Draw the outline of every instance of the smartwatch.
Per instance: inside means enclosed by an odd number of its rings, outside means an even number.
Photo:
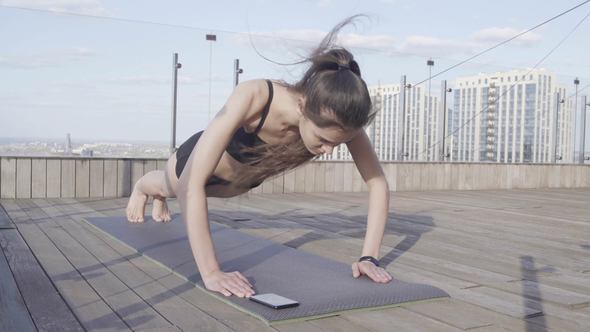
[[[375,258],[371,256],[362,256],[358,261],[358,262],[365,261],[369,261],[371,262],[378,267],[379,267],[379,261]]]

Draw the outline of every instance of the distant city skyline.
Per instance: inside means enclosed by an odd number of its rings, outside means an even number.
[[[493,3],[412,1],[399,0],[345,1],[317,0],[272,2],[263,0],[202,2],[180,1],[165,4],[157,1],[72,0],[66,1],[0,0],[0,42],[11,47],[0,50],[0,75],[4,78],[0,83],[0,137],[40,137],[65,141],[66,133],[71,133],[72,141],[144,141],[170,143],[172,54],[178,52],[182,67],[179,71],[177,134],[177,146],[196,131],[203,129],[232,91],[233,59],[239,58],[244,71],[239,80],[270,77],[292,82],[298,78],[303,67],[286,67],[273,64],[261,58],[254,49],[274,61],[291,63],[314,46],[335,23],[355,13],[367,13],[370,17],[342,31],[340,41],[354,53],[361,67],[363,77],[370,86],[398,83],[400,75],[407,75],[409,84],[428,79],[427,59],[434,59],[433,74],[576,5],[580,1],[547,2],[498,0]],[[432,92],[438,97],[440,80],[446,79],[451,85],[457,77],[531,67],[564,38],[589,11],[590,6],[583,6],[574,11],[485,55],[433,79]],[[585,58],[586,37],[590,32],[590,25],[584,21],[575,32],[539,66],[555,73],[557,80],[573,92],[573,78],[580,77],[580,89],[590,83],[590,69]],[[209,59],[210,46],[212,51],[212,115],[208,113]],[[217,41],[213,44],[205,40],[205,33],[216,33]],[[69,16],[58,12],[78,13]],[[589,88],[579,94],[590,94]]]

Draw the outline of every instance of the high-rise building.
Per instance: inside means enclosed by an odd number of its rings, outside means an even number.
[[[369,91],[374,101],[375,107],[378,112],[374,121],[368,128],[369,135],[374,145],[375,150],[380,160],[405,160],[426,161],[435,159],[435,143],[438,133],[438,98],[433,96],[427,96],[421,86],[405,88],[405,109],[402,109],[401,104],[400,84],[369,87]]]
[[[451,160],[456,161],[527,162],[551,162],[554,144],[552,140],[556,140],[556,159],[573,162],[573,148],[572,134],[574,117],[571,97],[567,98],[565,88],[558,86],[554,75],[542,69],[518,70],[458,78],[455,82],[453,90],[453,109],[449,117],[450,127]]]
[[[405,112],[401,109],[400,84],[391,84],[369,87],[369,92],[371,96],[374,108],[377,112],[376,119],[365,129],[374,147],[376,153],[380,161],[405,160],[413,160],[424,161],[435,160],[436,149],[434,147],[438,132],[438,97],[425,95],[421,86],[408,88],[405,89]],[[341,144],[334,149],[332,154],[320,156],[319,160],[352,160],[350,154],[345,144]],[[403,137],[399,135],[403,130]],[[398,136],[401,140],[398,145]]]

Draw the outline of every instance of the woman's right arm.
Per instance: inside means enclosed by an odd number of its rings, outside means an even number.
[[[211,278],[222,279],[222,284],[216,285],[213,289],[228,295],[228,291],[238,295],[250,293],[248,280],[236,271],[231,277],[218,278],[221,274],[215,253],[208,220],[207,199],[205,191],[205,187],[207,180],[213,173],[234,132],[240,127],[256,118],[266,102],[268,95],[265,82],[261,80],[253,80],[241,83],[234,90],[222,109],[210,123],[199,139],[189,158],[179,179],[177,191],[177,198],[186,223],[188,239],[201,276],[204,281]]]

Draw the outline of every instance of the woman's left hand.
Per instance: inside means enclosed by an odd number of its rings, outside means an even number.
[[[369,261],[363,261],[359,262],[354,262],[352,265],[353,278],[357,278],[362,275],[366,275],[372,279],[373,281],[383,283],[387,283],[393,279],[393,278],[386,270],[381,267],[378,267]]]

